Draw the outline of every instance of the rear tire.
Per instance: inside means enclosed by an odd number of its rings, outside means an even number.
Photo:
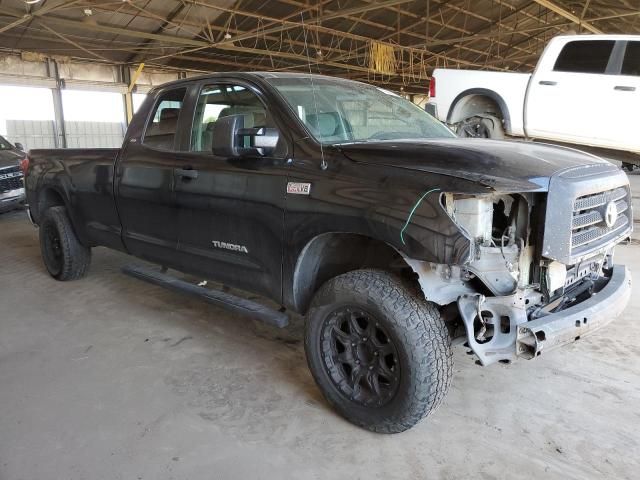
[[[64,207],[60,206],[55,206],[46,210],[40,223],[39,234],[42,258],[49,274],[54,278],[61,281],[75,280],[85,276],[89,268],[91,259],[91,249],[81,244],[76,235]]]
[[[447,393],[452,378],[452,356],[448,331],[435,304],[425,301],[421,294],[404,285],[400,279],[383,270],[356,270],[333,278],[323,285],[314,298],[305,327],[305,351],[311,372],[327,401],[347,420],[361,427],[380,433],[398,433],[411,428],[437,408]]]
[[[474,116],[466,119],[456,125],[456,133],[463,138],[477,138],[500,139],[505,139],[505,134],[502,119],[493,115],[484,115],[480,116]]]

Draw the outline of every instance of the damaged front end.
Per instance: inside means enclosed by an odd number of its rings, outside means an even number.
[[[468,260],[462,265],[447,265],[407,260],[417,275],[426,298],[442,306],[456,302],[469,346],[484,366],[499,361],[510,361],[518,357],[533,358],[550,349],[576,340],[609,322],[623,311],[629,300],[631,281],[629,271],[624,266],[612,264],[614,246],[629,236],[632,224],[630,192],[625,174],[608,169],[603,172],[575,172],[551,178],[548,192],[472,195],[445,193],[441,196],[442,207],[472,244]]]

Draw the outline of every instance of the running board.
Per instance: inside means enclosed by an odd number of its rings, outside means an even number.
[[[284,312],[276,311],[256,302],[249,300],[221,291],[208,289],[171,276],[151,268],[133,265],[129,265],[122,268],[122,272],[130,276],[176,291],[195,296],[209,303],[227,308],[232,311],[280,328],[287,327],[290,318]]]

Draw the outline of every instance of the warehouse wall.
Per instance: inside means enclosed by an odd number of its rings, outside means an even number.
[[[97,148],[101,147],[110,148],[119,148],[122,143],[126,129],[125,123],[101,122],[92,122],[66,121],[65,126],[67,137],[67,147],[72,148]],[[9,120],[6,123],[6,137],[11,143],[21,142],[27,149],[46,148],[56,148],[54,121]]]
[[[111,148],[117,148],[121,147],[126,129],[125,123],[67,121],[65,123],[67,142],[67,148],[80,148],[91,147],[96,148],[100,147]]]
[[[21,120],[9,120],[6,121],[6,139],[13,143],[19,142],[23,144],[26,149],[45,148],[55,148],[55,127],[53,121]]]
[[[80,62],[61,57],[52,58],[27,52],[20,55],[12,53],[0,53],[0,134],[12,142],[21,142],[27,149],[38,148],[60,147],[66,144],[68,148],[83,147],[120,147],[124,136],[128,115],[125,111],[125,100],[128,90],[128,82],[134,76],[135,68]],[[138,78],[133,94],[133,111],[137,109],[144,99],[145,94],[154,86],[183,77],[185,73],[145,69]]]

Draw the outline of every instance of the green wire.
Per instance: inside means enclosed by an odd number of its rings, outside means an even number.
[[[416,203],[410,212],[405,224],[401,230],[400,234],[400,238],[403,244],[406,245],[404,238],[404,232],[410,223],[411,219],[417,208],[427,195],[435,191],[439,191],[439,188],[435,188],[428,191],[421,196]]]

